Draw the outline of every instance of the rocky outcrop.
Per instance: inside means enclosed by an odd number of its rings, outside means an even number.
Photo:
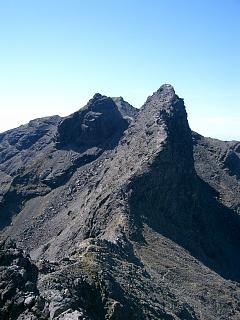
[[[0,319],[16,319],[21,316],[22,313],[28,314],[28,310],[32,308],[35,303],[39,303],[38,291],[36,285],[38,273],[37,267],[33,265],[29,256],[21,250],[17,249],[15,244],[10,241],[2,241],[0,245],[0,290],[1,294],[0,299]],[[44,310],[39,310],[40,312]]]
[[[94,147],[105,148],[111,148],[116,145],[123,132],[128,127],[128,122],[123,117],[113,99],[107,97],[100,94],[95,94],[94,96],[84,108],[68,117],[63,120],[58,127],[57,142],[57,148],[64,148],[75,149],[81,152]]]
[[[10,170],[18,158],[14,155],[2,163],[0,179],[3,187],[1,193],[4,219],[2,234],[14,238],[20,248],[27,248],[36,264],[37,272],[35,300],[39,298],[44,305],[43,311],[35,311],[33,301],[29,301],[28,311],[23,308],[19,314],[20,319],[27,319],[29,311],[33,316],[54,319],[210,319],[240,319],[239,299],[240,261],[238,253],[240,247],[238,206],[239,170],[239,150],[237,142],[221,142],[199,136],[190,130],[183,100],[177,96],[172,86],[163,84],[148,100],[138,112],[121,98],[110,98],[96,94],[83,109],[63,119],[57,118],[42,137],[28,148],[32,155],[23,164],[18,162],[19,170],[15,172]],[[3,137],[8,144],[9,137],[7,132]]]

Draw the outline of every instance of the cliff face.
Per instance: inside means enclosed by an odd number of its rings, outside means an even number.
[[[84,108],[68,117],[63,120],[58,127],[57,142],[57,148],[75,149],[82,153],[86,150],[93,148],[104,148],[104,149],[112,147],[117,143],[123,132],[128,127],[128,122],[123,117],[113,99],[103,96],[99,94],[95,94],[94,96]]]
[[[239,148],[238,142],[220,142],[202,137],[190,131],[183,100],[176,95],[172,86],[164,85],[149,97],[139,112],[121,98],[110,98],[96,94],[84,108],[66,118],[55,117],[37,120],[28,125],[2,134],[0,147],[1,215],[2,236],[14,238],[18,246],[29,251],[37,266],[36,291],[32,305],[23,309],[15,318],[22,319],[32,318],[69,319],[214,319],[239,319],[239,297],[240,261],[238,253],[240,248],[239,225]],[[7,310],[5,299],[1,305]],[[34,301],[42,301],[42,308]]]

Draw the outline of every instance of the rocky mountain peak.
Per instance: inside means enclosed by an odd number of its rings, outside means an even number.
[[[145,103],[141,109],[149,109],[151,108],[156,110],[154,111],[162,111],[164,110],[168,112],[174,111],[177,111],[173,109],[179,109],[185,112],[185,107],[182,99],[178,97],[175,93],[173,86],[167,84],[163,85],[155,92],[150,96],[147,99]]]
[[[240,282],[239,233],[240,225],[239,142],[225,142],[203,137],[192,133],[189,127],[183,99],[179,98],[171,85],[165,84],[150,96],[139,111],[121,97],[111,98],[98,93],[81,109],[65,118],[56,117],[38,120],[0,135],[0,236],[15,238],[18,248],[29,250],[34,263],[22,249],[17,249],[13,243],[0,242],[0,319],[21,320],[33,319],[56,320],[82,319],[91,320],[154,320],[163,319],[176,320],[225,319],[240,320]]]
[[[163,84],[157,91],[160,93],[171,93],[175,94],[175,92],[174,87],[170,84]]]
[[[112,113],[117,111],[116,105],[115,105],[113,100],[109,97],[106,96],[99,93],[96,93],[89,101],[85,107],[79,110],[79,112],[80,112],[87,109],[88,111],[99,112],[108,112]]]
[[[97,93],[89,101],[86,106],[68,117],[64,118],[58,127],[57,142],[58,148],[70,147],[76,150],[85,150],[91,147],[111,146],[118,140],[122,132],[128,127],[128,122],[123,117],[114,101],[110,98]]]
[[[99,93],[95,93],[92,98],[91,100],[90,98],[90,102],[92,100],[102,99],[100,98],[106,97],[106,96]]]
[[[140,113],[138,117],[142,119],[141,122],[148,122],[147,127],[155,126],[157,130],[165,131],[169,140],[177,140],[182,139],[186,140],[190,151],[192,150],[192,144],[191,131],[188,124],[187,115],[183,99],[179,98],[175,93],[174,88],[170,85],[162,85],[158,90],[148,97],[145,103],[140,110]]]

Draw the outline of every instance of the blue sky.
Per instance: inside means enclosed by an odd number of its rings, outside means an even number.
[[[179,96],[184,98],[189,116],[190,127],[205,135],[225,139],[240,139],[240,0],[143,0],[139,1],[133,0],[14,0],[0,0],[0,37],[1,41],[0,60],[0,132],[27,122],[33,118],[55,114],[66,115],[80,108],[97,92],[111,96],[121,96],[138,108],[144,103],[148,95],[155,91],[164,83],[171,83]]]

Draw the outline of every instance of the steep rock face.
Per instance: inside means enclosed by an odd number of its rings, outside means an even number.
[[[112,99],[102,95],[96,94],[83,109],[64,119],[60,124],[58,128],[57,143],[58,148],[74,148],[82,152],[93,147],[99,147],[104,146],[105,148],[114,146],[128,125],[127,121],[123,118],[117,106]]]
[[[134,119],[137,115],[139,111],[140,110],[135,108],[126,101],[121,97],[112,97],[113,100],[117,106],[119,111],[122,115],[124,117],[130,121]]]
[[[236,213],[240,213],[240,186],[239,182],[240,176],[240,143],[237,141],[222,141],[210,138],[206,138],[196,133],[193,133],[194,156],[195,160],[195,167],[198,175],[216,191],[216,198],[227,207],[234,210]]]
[[[194,158],[193,153],[192,133],[189,128],[183,100],[176,95],[172,86],[164,85],[146,100],[146,104],[137,112],[120,98],[109,98],[96,94],[86,107],[54,125],[55,130],[45,150],[48,156],[36,152],[29,174],[33,177],[33,189],[43,187],[45,191],[27,199],[25,187],[32,188],[26,175],[17,176],[15,185],[9,182],[6,170],[1,177],[5,191],[18,184],[24,202],[19,209],[13,208],[11,213],[15,214],[12,224],[1,233],[15,238],[19,246],[29,249],[39,269],[37,285],[38,295],[45,301],[46,309],[51,319],[131,319],[239,319],[239,284],[230,280],[239,281],[239,218],[230,204],[233,198],[221,202],[217,197],[215,185],[201,169],[207,164],[204,155],[210,155],[209,149],[201,139],[194,142]],[[225,163],[228,169],[224,168],[227,177],[237,170],[236,151]],[[6,214],[10,212],[8,206],[9,198],[4,197],[3,208]],[[22,313],[22,319],[27,319],[27,315]],[[41,159],[36,166],[36,158]]]

